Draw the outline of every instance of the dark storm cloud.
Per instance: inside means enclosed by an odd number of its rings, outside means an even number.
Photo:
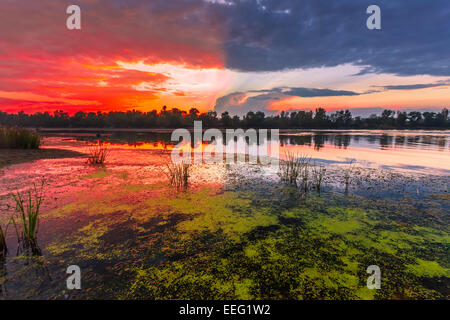
[[[294,96],[299,97],[320,97],[343,96],[352,96],[359,95],[360,93],[349,91],[338,90],[294,87],[295,88],[276,88],[269,90],[257,90],[245,92],[235,92],[219,98],[217,100],[214,110],[220,114],[222,112],[227,111],[232,114],[243,115],[250,111],[263,111],[267,114],[277,113],[276,111],[267,109],[271,103],[282,99]],[[256,95],[248,97],[249,94],[254,94],[259,93]]]
[[[421,89],[437,87],[445,85],[446,84],[440,84],[434,83],[432,84],[424,84],[404,85],[398,85],[384,86],[383,88],[387,90],[408,90]]]
[[[431,88],[446,86],[450,86],[450,79],[446,79],[448,80],[440,80],[435,82],[429,83],[412,84],[398,85],[394,85],[374,86],[371,87],[375,88],[381,88],[379,89],[370,90],[364,93],[369,93],[385,91],[392,90],[413,90]]]
[[[446,0],[425,1],[421,0],[341,0],[337,1],[323,0],[249,0],[247,1],[226,1],[234,5],[216,3],[210,4],[209,11],[218,20],[225,24],[227,34],[224,46],[226,53],[226,65],[231,68],[243,71],[270,71],[288,68],[306,68],[328,66],[351,63],[366,67],[362,72],[389,73],[404,75],[427,74],[441,76],[450,75],[450,2]],[[374,3],[381,6],[382,30],[367,30],[366,25],[367,16],[366,8]]]
[[[317,97],[340,96],[352,96],[359,95],[359,93],[354,92],[350,91],[338,90],[325,89],[303,88],[292,88],[287,91],[284,92],[284,94],[292,96],[305,97]]]

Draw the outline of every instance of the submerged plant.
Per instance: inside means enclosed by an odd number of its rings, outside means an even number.
[[[308,159],[306,155],[300,155],[297,153],[286,151],[285,156],[286,160],[280,161],[279,173],[278,174],[282,181],[297,186],[297,181],[300,175],[307,169],[308,163]]]
[[[185,164],[183,163],[179,164],[175,164],[171,163],[173,164],[166,164],[167,170],[165,173],[169,180],[170,185],[178,189],[183,189],[187,188],[189,181],[191,164]]]
[[[101,142],[98,142],[98,144],[94,145],[89,148],[89,151],[88,164],[93,165],[104,165],[109,155],[109,151],[108,147]]]
[[[315,188],[319,194],[320,194],[324,177],[326,172],[326,168],[322,165],[318,165],[314,164],[312,167],[313,183]]]
[[[40,135],[36,131],[24,128],[14,127],[0,127],[0,148],[15,149],[38,149],[40,145],[41,139]]]
[[[23,196],[18,192],[12,196],[16,204],[15,213],[19,215],[18,219],[20,222],[21,230],[19,233],[19,228],[13,216],[12,219],[16,232],[19,243],[22,242],[24,248],[31,248],[32,250],[37,247],[37,235],[39,227],[39,213],[41,205],[43,201],[43,188],[46,181],[42,181],[39,189],[34,182],[34,188],[30,190]]]

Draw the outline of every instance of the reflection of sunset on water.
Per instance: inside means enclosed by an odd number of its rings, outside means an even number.
[[[439,131],[435,132],[425,131],[355,131],[318,132],[299,132],[281,133],[280,141],[272,146],[270,142],[266,145],[260,143],[257,150],[246,145],[241,141],[235,143],[234,153],[256,155],[266,154],[283,159],[286,151],[306,155],[316,161],[320,160],[332,163],[347,163],[353,160],[362,165],[377,168],[392,168],[433,173],[450,172],[449,157],[450,148],[449,131]],[[78,137],[65,139],[62,143],[54,137],[47,138],[43,148],[53,148],[56,144],[60,148],[74,150],[80,152],[86,152],[86,144],[101,142],[113,150],[133,150],[145,152],[132,154],[133,161],[145,161],[146,151],[160,151],[165,152],[178,151],[181,157],[184,153],[203,155],[204,160],[211,155],[215,157],[215,146],[208,142],[199,140],[195,141],[171,141],[169,131],[163,134],[142,133],[124,137],[116,134],[109,134],[98,137],[94,135],[89,136],[85,134]],[[221,144],[224,155],[232,149],[225,147],[223,139],[216,142]]]
[[[368,148],[351,147],[341,148],[330,145],[325,145],[322,149],[318,150],[311,146],[299,146],[287,145],[280,148],[281,155],[286,151],[291,151],[306,155],[314,159],[319,159],[334,162],[340,162],[347,163],[353,159],[358,163],[373,167],[394,167],[400,169],[412,169],[418,171],[430,171],[439,172],[442,170],[450,172],[449,156],[448,152],[433,151],[429,150],[424,154],[416,150],[402,149],[386,149],[376,152],[372,149]]]

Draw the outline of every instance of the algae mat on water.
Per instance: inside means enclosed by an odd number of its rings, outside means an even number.
[[[305,196],[293,188],[268,186],[223,192],[206,188],[192,192],[167,194],[167,190],[161,191],[159,185],[134,185],[119,192],[115,189],[103,195],[103,199],[83,197],[83,201],[70,203],[47,214],[63,220],[76,221],[69,233],[57,235],[43,247],[50,268],[57,269],[74,262],[83,268],[83,286],[89,290],[69,293],[76,298],[162,299],[447,299],[450,274],[448,252],[450,241],[447,222],[431,217],[418,217],[421,213],[413,203],[400,208],[394,203],[381,203],[362,198],[325,193],[319,197],[313,193]],[[366,286],[367,275],[366,268],[370,265],[378,265],[382,272],[381,290],[369,290]],[[59,298],[68,292],[60,285],[52,285],[44,297]],[[434,197],[435,207],[445,208],[444,199]],[[143,198],[150,191],[153,197]]]
[[[201,205],[185,199],[173,206],[178,210],[197,213],[190,221],[180,223],[174,236],[170,255],[177,259],[169,258],[158,266],[151,265],[136,267],[136,279],[122,298],[189,299],[337,299],[447,298],[448,293],[448,282],[450,275],[448,256],[449,234],[446,228],[442,229],[395,222],[387,218],[393,214],[358,206],[358,201],[347,201],[345,205],[334,199],[314,197],[300,201],[290,208],[282,210],[276,206],[268,207],[264,204],[276,202],[268,199],[260,203],[258,197],[235,193],[226,194],[206,199],[199,197],[197,201],[205,201]],[[366,286],[367,276],[366,267],[374,264],[380,266],[382,273],[382,290],[369,290]],[[222,209],[213,211],[215,204]],[[202,211],[207,207],[212,210]],[[230,200],[223,204],[224,199]]]

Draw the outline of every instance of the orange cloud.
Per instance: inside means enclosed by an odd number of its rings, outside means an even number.
[[[442,86],[415,90],[403,90],[383,91],[353,96],[317,97],[308,98],[300,97],[290,97],[272,102],[267,109],[280,112],[283,110],[314,110],[315,108],[322,107],[329,111],[341,109],[364,108],[370,108],[381,107],[394,109],[409,108],[422,108],[428,106],[444,107],[448,105],[448,98],[450,95],[450,88]]]
[[[2,102],[1,111],[52,111],[56,107],[69,110],[76,108],[87,111],[93,109],[106,111],[139,108],[143,110],[160,109],[164,104],[175,103],[177,107],[186,108],[196,105],[201,108],[210,108],[215,102],[209,93],[201,97],[195,89],[200,86],[200,79],[190,83],[194,89],[175,84],[178,75],[161,72],[135,70],[121,66],[116,61],[141,61],[147,65],[183,66],[187,69],[218,70],[223,69],[224,61],[221,45],[217,40],[222,37],[210,18],[202,17],[202,3],[187,4],[183,6],[152,9],[153,4],[145,2],[129,5],[126,9],[96,1],[82,2],[82,30],[68,31],[64,23],[66,4],[49,0],[35,2],[10,2],[6,13],[4,9],[0,15],[0,98]],[[183,22],[190,15],[200,18],[195,25],[191,21]],[[213,89],[215,95],[219,90]]]

